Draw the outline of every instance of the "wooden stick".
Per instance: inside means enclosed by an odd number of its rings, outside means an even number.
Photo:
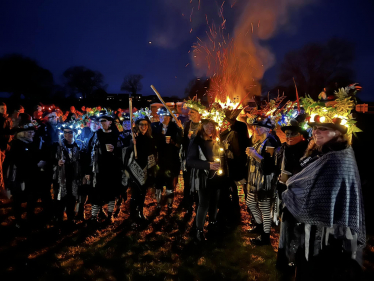
[[[130,119],[130,123],[132,135],[132,139],[134,144],[134,149],[135,159],[137,159],[137,150],[135,138],[133,130],[133,116],[132,99],[130,96],[129,101],[129,105]]]
[[[298,92],[296,83],[294,78],[293,76],[293,80],[295,85],[296,92],[297,102],[298,111],[300,114],[300,105]]]
[[[157,96],[162,104],[163,104],[168,111],[175,120],[178,126],[182,128],[183,130],[183,127],[180,122],[177,118],[172,112],[166,104],[159,93],[153,85],[150,86]]]

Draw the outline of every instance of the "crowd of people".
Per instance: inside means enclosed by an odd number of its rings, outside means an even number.
[[[185,101],[185,111],[175,120],[169,108],[160,107],[156,115],[147,109],[137,110],[132,116],[125,110],[112,111],[100,108],[83,108],[81,113],[73,107],[65,114],[54,106],[38,106],[32,117],[20,106],[9,116],[5,102],[0,105],[0,141],[1,181],[3,190],[12,201],[16,228],[23,228],[33,223],[36,203],[41,198],[42,216],[46,221],[53,220],[60,228],[84,220],[93,227],[110,224],[121,210],[121,204],[127,200],[127,189],[131,189],[130,216],[134,227],[146,221],[143,211],[145,199],[149,188],[154,188],[154,197],[158,210],[164,207],[171,213],[179,174],[183,173],[184,182],[183,205],[189,215],[196,213],[193,234],[195,243],[201,245],[208,239],[214,239],[221,227],[240,217],[239,187],[244,187],[246,208],[252,218],[252,227],[248,231],[260,235],[251,241],[255,246],[271,245],[271,225],[280,223],[280,233],[277,268],[294,274],[296,266],[299,280],[312,280],[318,275],[327,278],[337,274],[335,267],[360,268],[362,249],[365,245],[365,223],[359,174],[351,144],[351,106],[330,119],[328,113],[336,109],[340,101],[318,100],[319,107],[304,100],[303,108],[292,102],[280,109],[276,102],[251,111],[214,104],[209,109],[196,100]],[[27,202],[27,217],[23,219],[22,202]],[[91,215],[87,216],[84,211],[87,201],[91,206]],[[311,114],[312,110],[326,111],[326,116]],[[107,203],[107,212],[104,219],[98,219],[102,214]],[[208,230],[204,230],[207,213],[209,218]],[[347,96],[355,87],[346,87]]]

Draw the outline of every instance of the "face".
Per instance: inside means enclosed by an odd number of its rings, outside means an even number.
[[[5,115],[7,112],[7,107],[2,105],[1,107],[0,105],[0,113]]]
[[[197,123],[199,122],[201,118],[199,113],[198,112],[198,111],[191,109],[190,110],[188,114],[189,118],[192,122]]]
[[[100,126],[99,122],[95,121],[91,121],[90,123],[90,127],[91,131],[96,132],[100,127]]]
[[[76,110],[74,106],[71,106],[70,109],[71,112],[74,113],[75,113]]]
[[[255,135],[257,136],[261,136],[269,132],[269,129],[265,127],[259,126],[253,126],[254,132]]]
[[[287,130],[285,131],[286,139],[286,143],[290,146],[294,145],[302,141],[303,137],[299,132],[296,132],[291,130]]]
[[[213,135],[215,127],[214,124],[210,123],[206,123],[208,124],[203,125],[203,128],[206,135],[211,136]]]
[[[57,116],[55,112],[53,112],[46,116],[47,120],[47,122],[53,125],[56,125],[57,123]]]
[[[148,128],[149,125],[147,121],[140,121],[139,124],[139,129],[140,131],[143,135],[147,132]]]
[[[72,129],[68,128],[64,129],[64,137],[66,141],[71,142],[73,141],[74,137],[74,133]]]
[[[123,126],[124,130],[129,131],[127,130],[131,130],[131,124],[130,120],[126,120],[123,122]]]
[[[111,126],[112,121],[110,121],[106,119],[100,119],[100,122],[99,120],[102,129],[106,131],[109,130],[110,124]]]
[[[24,134],[24,136],[22,136],[30,141],[33,141],[33,138],[35,134],[35,131],[31,130],[27,131],[25,131],[23,132]]]
[[[171,117],[169,116],[160,115],[160,122],[166,125],[168,125],[171,120]]]
[[[340,132],[327,127],[321,126],[314,126],[313,129],[313,137],[314,141],[317,146],[321,146],[323,145],[335,137],[336,137],[341,134],[340,133]]]

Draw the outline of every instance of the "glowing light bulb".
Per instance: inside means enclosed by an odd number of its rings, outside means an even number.
[[[216,162],[220,162],[220,158],[215,158],[214,162],[215,161]]]
[[[347,120],[346,119],[342,119],[340,123],[340,125],[346,125],[347,124]]]
[[[323,115],[321,118],[320,116],[320,122],[323,123],[324,123],[326,119]]]
[[[316,114],[312,114],[310,120],[310,122],[314,122],[314,117],[315,119]]]
[[[78,130],[78,135],[81,134],[82,131],[80,130]]]
[[[218,170],[218,175],[222,175],[223,174],[223,170],[221,169]]]
[[[220,140],[218,136],[216,139],[217,142]]]
[[[225,150],[221,147],[219,150],[222,152]]]

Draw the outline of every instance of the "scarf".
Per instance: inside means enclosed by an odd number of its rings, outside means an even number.
[[[286,184],[288,189],[282,193],[282,198],[287,208],[290,212],[300,223],[304,223],[306,226],[311,225],[333,228],[337,226],[349,228],[357,234],[358,247],[364,247],[366,242],[366,236],[364,212],[360,180],[360,176],[358,170],[354,154],[353,149],[351,147],[338,151],[331,151],[321,156],[305,168],[299,173],[289,178]]]

